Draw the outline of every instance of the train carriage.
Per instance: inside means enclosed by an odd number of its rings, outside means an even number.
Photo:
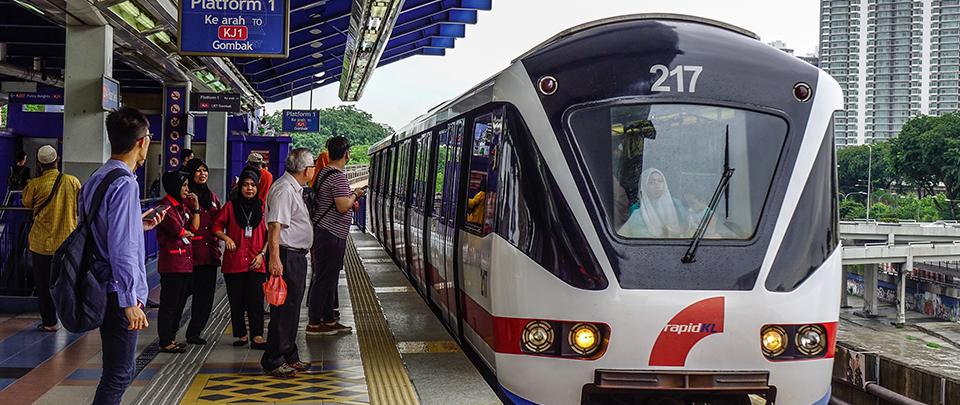
[[[783,404],[828,403],[841,285],[832,114],[842,106],[840,86],[823,71],[760,42],[754,34],[730,25],[694,17],[660,14],[610,18],[569,29],[514,60],[508,68],[457,98],[439,106],[371,148],[371,230],[458,339],[477,353],[511,400],[518,403],[749,403],[748,394]]]

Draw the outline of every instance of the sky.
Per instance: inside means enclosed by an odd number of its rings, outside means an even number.
[[[477,25],[466,25],[466,38],[457,39],[455,49],[447,49],[446,56],[415,56],[378,68],[369,81],[359,102],[355,106],[372,114],[375,120],[398,129],[433,107],[462,93],[507,67],[511,60],[561,31],[579,24],[611,16],[653,12],[686,14],[709,18],[732,24],[754,32],[766,43],[781,40],[799,56],[814,52],[818,42],[819,0],[663,0],[657,1],[627,0],[494,0],[492,11],[480,11]],[[314,90],[313,108],[318,109],[345,104],[337,96],[338,85],[334,83]],[[310,108],[310,93],[305,92],[294,97],[293,106],[296,110]],[[266,104],[267,113],[291,107],[290,98],[280,102]]]

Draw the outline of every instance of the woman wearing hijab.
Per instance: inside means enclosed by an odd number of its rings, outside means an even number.
[[[193,282],[192,286],[193,302],[191,308],[191,318],[186,331],[187,343],[201,345],[208,343],[200,335],[209,320],[216,288],[217,269],[220,265],[220,257],[219,244],[213,233],[212,226],[220,211],[221,203],[216,193],[209,189],[207,182],[209,175],[208,167],[202,159],[194,157],[183,167],[188,177],[189,188],[192,193],[196,195],[199,202],[199,209],[194,212],[199,218],[200,226],[191,240],[193,247]]]
[[[193,281],[193,250],[191,239],[200,225],[200,218],[196,215],[191,215],[192,211],[200,208],[196,196],[190,193],[187,180],[180,171],[166,172],[162,177],[161,182],[167,194],[158,207],[158,211],[166,209],[166,214],[163,220],[157,227],[157,237],[159,248],[158,268],[161,278],[160,306],[158,316],[158,330],[160,351],[168,353],[184,353],[185,345],[176,342],[176,336],[190,287]]]
[[[263,302],[264,298],[262,283],[266,280],[265,266],[267,230],[264,219],[263,205],[258,196],[259,171],[246,167],[240,175],[238,185],[214,222],[213,227],[214,235],[225,243],[226,249],[224,254],[222,270],[227,289],[228,299],[230,303],[233,334],[238,340],[232,344],[237,347],[245,346],[249,342],[252,349],[265,350],[266,342],[263,336],[264,322]],[[245,324],[244,313],[249,320],[249,331]]]
[[[633,211],[629,218],[619,231],[620,235],[629,237],[652,238],[681,238],[690,236],[689,227],[689,219],[686,214],[687,211],[678,200],[673,200],[664,175],[660,170],[651,168],[643,171],[640,177],[640,196],[639,207]]]

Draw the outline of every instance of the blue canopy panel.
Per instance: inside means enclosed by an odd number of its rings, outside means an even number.
[[[266,101],[273,102],[322,86],[338,82],[343,66],[343,57],[346,47],[347,32],[349,28],[352,0],[292,0],[291,9],[290,52],[287,59],[235,58],[234,62],[241,67],[243,73]],[[454,49],[455,39],[465,37],[465,24],[476,24],[478,11],[492,9],[492,0],[406,0],[378,65],[382,66],[415,55],[444,56],[446,49]]]

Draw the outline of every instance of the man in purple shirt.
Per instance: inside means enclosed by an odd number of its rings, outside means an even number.
[[[145,253],[143,233],[154,228],[163,219],[163,213],[154,216],[152,210],[141,214],[140,191],[134,171],[144,163],[150,142],[147,119],[141,112],[132,108],[124,107],[109,114],[106,123],[111,149],[111,158],[91,176],[81,191],[80,204],[80,215],[90,215],[95,245],[99,257],[95,265],[104,274],[111,274],[106,311],[100,330],[102,345],[102,375],[93,404],[119,404],[123,394],[133,378],[138,331],[149,326],[143,308],[147,300],[148,290],[145,268]],[[124,170],[124,174],[110,185],[104,195],[94,195],[99,184],[107,174],[116,169]],[[83,208],[92,206],[94,198],[104,198],[99,213],[86,213]]]

